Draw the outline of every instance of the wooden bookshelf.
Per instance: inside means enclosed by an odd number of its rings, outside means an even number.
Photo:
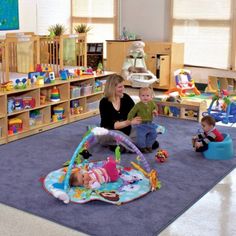
[[[56,79],[54,83],[42,85],[33,85],[24,89],[15,89],[5,92],[0,92],[0,144],[2,144],[13,141],[35,134],[66,124],[90,117],[99,114],[98,104],[103,95],[104,84],[105,82],[113,72],[105,72],[100,75],[85,75],[65,80]],[[51,100],[52,96],[52,92],[55,87],[59,93],[60,98],[53,101]],[[80,88],[81,92],[77,97],[72,96],[72,88],[76,87]],[[14,127],[14,121],[20,121],[22,127],[20,129],[16,124]],[[103,86],[98,88],[96,81],[102,81]],[[30,106],[25,105],[27,100],[30,100]]]

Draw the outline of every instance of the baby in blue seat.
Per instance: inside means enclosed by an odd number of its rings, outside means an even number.
[[[211,142],[220,142],[224,140],[224,138],[223,136],[215,126],[215,120],[213,117],[209,116],[204,116],[201,120],[201,122],[202,128],[204,132],[202,133],[196,134],[198,135],[193,136],[192,140],[193,146],[196,152],[203,152],[207,150],[208,148],[208,144]]]

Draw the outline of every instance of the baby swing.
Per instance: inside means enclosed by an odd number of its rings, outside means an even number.
[[[135,41],[137,42],[133,42],[131,48],[130,48],[122,69],[122,74],[125,79],[131,82],[131,86],[134,87],[148,87],[154,83],[158,81],[155,75],[146,68],[145,59],[144,61],[145,56],[144,49],[143,49],[145,45],[144,42],[140,41]]]
[[[100,127],[95,127],[88,131],[76,149],[69,163],[69,167],[62,168],[51,172],[44,178],[43,184],[46,191],[65,203],[73,202],[76,203],[85,203],[94,200],[98,200],[119,205],[125,202],[131,201],[144,195],[151,191],[153,191],[160,187],[160,183],[157,178],[157,173],[155,169],[151,170],[149,165],[144,156],[134,144],[124,136],[117,132],[112,130],[108,130]],[[69,179],[73,168],[85,168],[89,170],[95,167],[102,167],[105,161],[90,162],[85,160],[79,164],[75,164],[75,160],[84,148],[87,148],[94,138],[102,135],[109,135],[114,137],[118,144],[117,148],[119,150],[119,144],[124,143],[139,156],[137,159],[141,161],[144,167],[144,169],[138,164],[134,162],[130,162],[134,168],[121,166],[117,164],[117,166],[120,171],[120,178],[115,182],[106,183],[102,184],[100,188],[94,190],[83,187],[69,187]],[[120,159],[120,153],[117,149],[115,152],[116,161],[119,163]]]

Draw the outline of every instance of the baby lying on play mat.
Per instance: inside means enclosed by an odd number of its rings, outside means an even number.
[[[92,189],[96,189],[100,188],[101,184],[111,182],[116,182],[119,177],[119,170],[117,169],[115,159],[114,161],[112,157],[108,157],[107,160],[103,166],[104,167],[100,167],[92,168],[92,169],[88,171],[79,169],[77,169],[71,173],[69,182],[71,187],[72,186],[84,186],[85,188]]]

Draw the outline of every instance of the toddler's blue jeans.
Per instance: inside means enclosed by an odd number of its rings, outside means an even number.
[[[156,126],[154,123],[150,122],[146,122],[138,125],[135,125],[135,127],[137,134],[137,146],[140,148],[152,147],[152,146],[155,141],[157,137]]]

